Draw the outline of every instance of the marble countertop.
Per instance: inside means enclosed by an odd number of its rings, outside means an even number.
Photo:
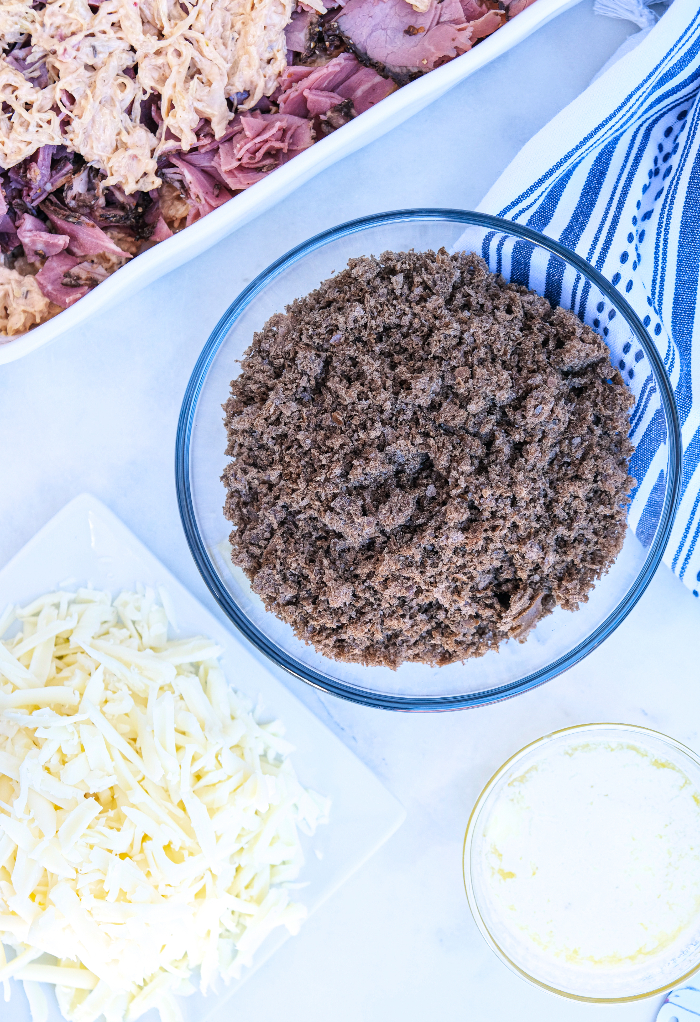
[[[634,27],[592,15],[592,0],[585,0],[379,141],[320,175],[285,201],[202,256],[69,335],[0,371],[0,564],[4,564],[67,500],[87,489],[103,500],[214,613],[218,613],[191,559],[180,524],[175,495],[173,461],[176,420],[187,379],[212,326],[245,283],[286,250],[322,229],[363,214],[407,206],[474,207],[522,144],[582,90]],[[513,751],[554,728],[597,720],[623,721],[656,727],[700,751],[700,631],[693,596],[663,567],[630,617],[606,643],[570,672],[516,699],[474,711],[404,716],[372,710],[324,696],[286,675],[285,683],[379,775],[407,808],[407,821],[389,843],[236,995],[230,1014],[240,1022],[400,1022],[653,1022],[660,999],[608,1007],[562,1000],[529,986],[506,970],[483,942],[466,906],[461,873],[462,840],[471,805],[488,777]]]

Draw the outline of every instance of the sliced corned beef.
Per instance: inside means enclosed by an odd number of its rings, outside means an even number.
[[[317,116],[312,121],[317,140],[331,133],[335,130],[354,119],[356,115],[351,100],[346,99],[329,110],[326,114]]]
[[[325,114],[335,106],[342,102],[343,98],[340,94],[333,92],[314,89],[303,90],[309,117]]]
[[[219,143],[213,145],[209,145],[201,150],[193,150],[186,153],[187,154],[179,153],[175,154],[180,160],[184,160],[188,166],[207,170],[211,174],[214,166],[213,159]],[[218,180],[217,172],[213,172],[213,177]]]
[[[69,237],[68,251],[73,255],[81,257],[103,253],[122,256],[126,259],[132,258],[116,245],[103,230],[86,217],[76,212],[67,210],[52,198],[43,203],[41,208],[58,232]]]
[[[471,39],[473,44],[493,33],[505,23],[507,19],[505,12],[498,10],[490,10],[480,18],[469,23],[472,32]]]
[[[163,215],[160,202],[161,198],[161,189],[155,189],[148,194],[151,201],[144,215],[144,221],[150,231],[147,235],[147,240],[152,243],[160,242],[172,236],[173,232],[167,223]]]
[[[313,37],[317,32],[320,19],[316,11],[293,12],[290,23],[285,28],[286,45],[287,49],[302,54],[310,53],[313,48]]]
[[[308,67],[300,65],[293,66],[289,66],[283,70],[278,80],[276,92],[271,96],[275,101],[281,92],[288,92],[295,83],[306,78],[314,71],[319,71],[328,66],[327,64],[319,67]]]
[[[336,20],[340,30],[362,56],[380,65],[402,82],[408,72],[429,72],[439,64],[469,50],[472,44],[472,31],[465,19],[459,0],[433,0],[425,13],[417,12],[404,0],[349,0]]]
[[[186,187],[191,206],[187,219],[187,226],[206,215],[210,212],[222,205],[232,197],[231,193],[222,183],[217,173],[210,173],[198,166],[186,155],[179,153],[169,155],[169,160],[179,171]],[[193,154],[193,160],[199,154]]]
[[[471,24],[473,30],[472,35],[472,44],[490,34],[505,23],[507,16],[505,10],[497,9],[491,4],[477,0],[459,0],[465,20]],[[504,6],[508,6],[508,0],[505,0]]]
[[[235,133],[220,145],[214,157],[214,165],[232,190],[239,190],[249,187],[311,145],[314,141],[311,123],[307,120],[288,114],[257,114],[235,117]]]
[[[283,163],[297,152],[309,147],[313,141],[311,127],[307,120],[281,113],[277,114],[261,114],[253,116],[241,116],[240,121],[246,139],[239,138],[235,159],[239,159],[247,166],[261,167],[284,156]]]
[[[162,215],[159,216],[155,224],[155,227],[148,240],[152,242],[159,242],[173,236],[173,232],[168,226]]]
[[[315,67],[292,66],[283,71],[278,83],[278,101],[280,112],[299,117],[307,117],[310,113],[307,103],[307,93],[337,93],[338,87],[355,73],[360,67],[356,57],[349,53],[342,53],[324,65]]]
[[[485,3],[481,3],[480,0],[460,0],[461,5],[465,21],[469,22],[480,19],[484,14],[488,13],[489,8]]]
[[[30,262],[37,261],[38,256],[44,258],[56,255],[68,248],[71,239],[65,234],[47,232],[47,226],[42,220],[26,213],[17,218],[16,227],[19,240],[23,246],[25,255]]]
[[[307,117],[309,113],[303,87],[295,83],[286,91],[281,94],[279,98],[279,108],[281,113],[303,118]]]
[[[317,67],[292,66],[286,69],[280,78],[278,99],[280,111],[300,117],[308,117],[326,113],[345,99],[352,100],[355,111],[359,115],[395,89],[393,81],[382,78],[375,70],[361,65],[354,54],[342,53],[324,65]]]
[[[91,289],[87,286],[71,287],[65,286],[63,282],[65,275],[81,262],[80,257],[72,256],[64,252],[50,257],[35,277],[36,281],[46,298],[65,309],[80,299]]]
[[[506,4],[509,18],[514,17],[535,2],[535,0],[510,0],[510,3],[506,0]]]
[[[383,78],[372,68],[359,66],[358,70],[348,79],[337,88],[338,94],[344,98],[351,100],[356,114],[359,115],[396,90],[396,85],[391,79]]]
[[[68,288],[73,288],[86,286],[90,289],[96,286],[108,277],[113,272],[98,263],[87,261],[79,263],[66,273],[63,278],[63,285]]]

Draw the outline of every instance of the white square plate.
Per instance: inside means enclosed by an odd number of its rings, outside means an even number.
[[[75,498],[44,526],[0,572],[0,610],[10,603],[22,604],[63,584],[67,588],[90,583],[96,588],[118,591],[141,582],[152,586],[165,585],[171,597],[181,636],[201,634],[211,637],[225,649],[221,660],[229,682],[253,698],[260,694],[265,711],[279,717],[287,727],[286,737],[298,748],[292,758],[301,783],[332,798],[330,822],[305,841],[306,862],[300,879],[309,883],[297,893],[311,914],[394,833],[405,817],[405,811],[371,772],[207,611],[106,507],[87,493]],[[220,1022],[231,1017],[231,1009],[223,1006],[239,984],[234,983],[203,999],[198,993],[179,1001],[188,1022]],[[0,1017],[3,1022],[31,1022],[27,1001],[19,984],[12,984],[12,999],[5,1005],[0,991]],[[272,933],[256,956],[255,967],[261,965],[289,936],[281,927]],[[61,1020],[51,987],[45,987],[51,1007],[50,1022]],[[142,1017],[149,1021],[157,1017],[153,1010]],[[253,968],[245,973],[240,983],[252,974]]]

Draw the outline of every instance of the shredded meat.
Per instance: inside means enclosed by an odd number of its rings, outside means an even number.
[[[603,340],[568,311],[553,309],[545,299],[490,273],[478,255],[440,251],[350,260],[349,267],[272,318],[253,339],[225,407],[229,463],[223,476],[234,563],[244,570],[267,607],[292,626],[296,635],[330,658],[396,667],[404,661],[444,664],[483,654],[509,638],[521,639],[556,605],[574,611],[614,560],[622,546],[630,490],[628,416],[634,400],[611,363]]]

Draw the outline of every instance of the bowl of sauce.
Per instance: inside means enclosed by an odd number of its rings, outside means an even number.
[[[526,980],[569,998],[598,1002],[628,1001],[658,994],[686,979],[700,966],[700,758],[673,739],[645,728],[618,724],[576,726],[547,735],[513,755],[495,774],[477,800],[467,828],[464,849],[465,886],[472,913],[483,936],[504,963]]]

